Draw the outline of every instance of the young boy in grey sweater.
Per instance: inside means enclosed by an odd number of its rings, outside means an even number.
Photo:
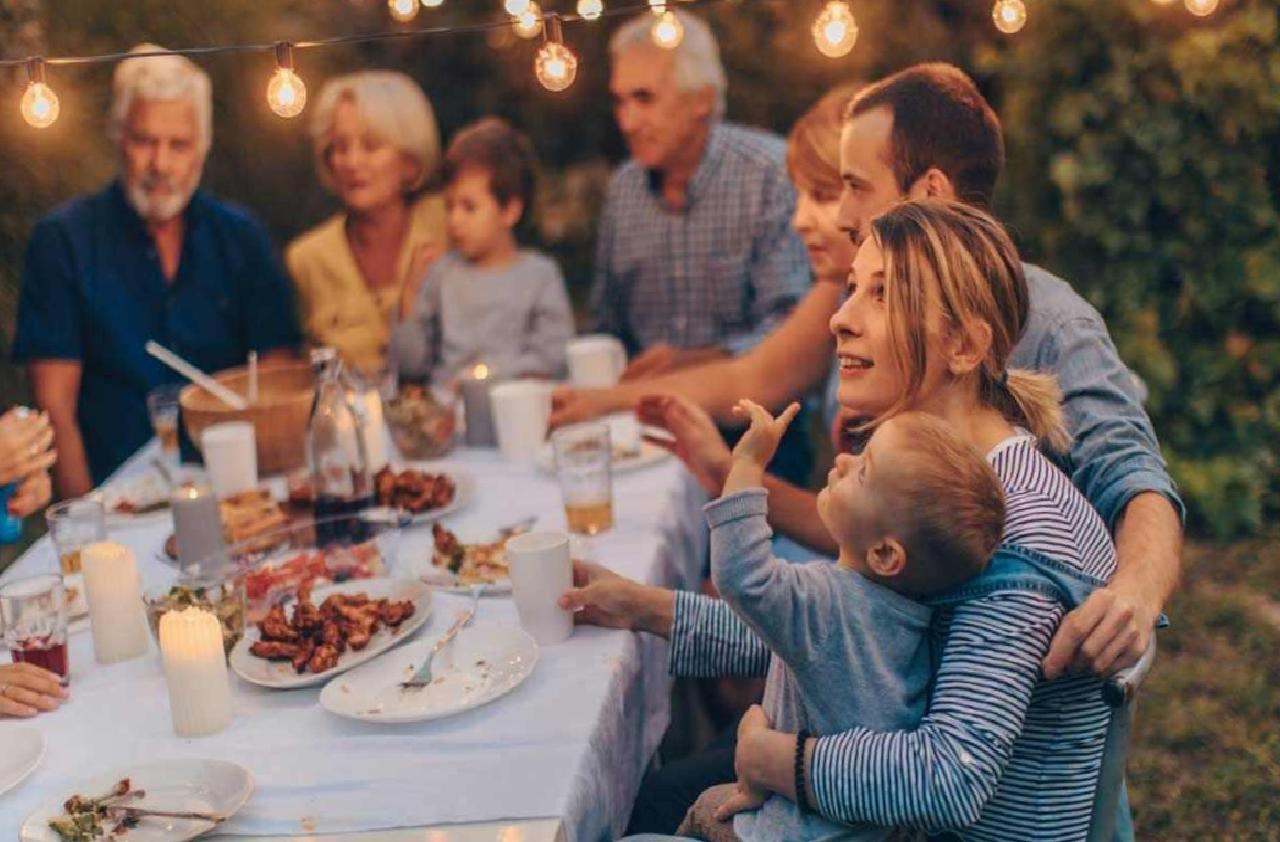
[[[981,454],[960,440],[943,420],[918,412],[901,413],[880,425],[860,456],[839,455],[818,500],[818,513],[840,548],[838,563],[787,564],[771,556],[763,471],[798,407],[793,404],[776,420],[757,404],[743,400],[737,409],[751,417],[751,426],[736,447],[721,497],[704,508],[711,531],[712,575],[720,594],[772,650],[763,705],[775,727],[818,735],[865,727],[881,731],[915,728],[924,714],[932,668],[927,635],[932,610],[918,600],[949,589],[981,572],[999,542],[1004,524],[1004,497],[1000,481]],[[885,840],[897,837],[891,828],[841,825],[802,811],[792,802],[776,794],[728,822],[715,821],[715,810],[730,798],[759,799],[759,795],[729,785],[708,790],[691,810],[678,834],[711,840]]]
[[[402,377],[429,380],[438,386],[452,385],[463,372],[483,363],[490,378],[507,379],[525,376],[559,377],[565,368],[565,348],[574,331],[572,313],[561,272],[553,260],[540,252],[519,248],[514,231],[533,200],[535,159],[529,140],[503,120],[489,117],[461,130],[450,145],[444,163],[447,230],[451,249],[428,269],[408,318],[392,326],[392,350]]]

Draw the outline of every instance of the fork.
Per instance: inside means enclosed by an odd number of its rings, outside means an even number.
[[[448,630],[436,641],[423,664],[409,680],[400,683],[401,689],[420,689],[430,684],[432,680],[432,666],[434,658],[474,617],[478,607],[479,601],[484,589],[484,585],[473,585],[471,589],[472,601],[468,610],[458,618]]]

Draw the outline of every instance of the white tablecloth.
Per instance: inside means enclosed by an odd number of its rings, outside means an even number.
[[[31,721],[45,735],[49,749],[40,768],[23,785],[0,797],[0,832],[7,833],[43,802],[75,788],[84,778],[147,759],[200,756],[233,760],[251,769],[258,784],[252,800],[222,832],[247,835],[341,832],[505,819],[560,817],[570,840],[595,840],[621,833],[642,773],[667,724],[669,683],[665,671],[665,643],[646,636],[583,627],[566,643],[544,648],[534,674],[511,694],[487,706],[446,720],[401,726],[371,726],[334,717],[317,706],[318,688],[285,692],[264,690],[233,678],[236,718],[229,729],[212,737],[188,741],[172,735],[158,654],[111,667],[94,664],[89,633],[72,636],[72,696],[60,710]],[[615,529],[592,541],[597,560],[632,578],[685,588],[695,583],[706,548],[700,493],[674,461],[615,478]],[[540,529],[565,527],[556,483],[530,469],[513,469],[489,451],[461,451],[444,465],[469,472],[477,478],[476,500],[448,522],[465,535],[537,513]],[[133,547],[147,586],[165,585],[174,574],[155,557],[172,524],[163,516],[144,525],[113,530],[112,538]],[[57,569],[47,538],[20,559],[4,578]],[[516,624],[516,616],[509,598],[485,598],[476,624]],[[424,635],[439,635],[465,599],[440,593]],[[152,444],[126,466],[123,477],[142,471],[155,450]]]

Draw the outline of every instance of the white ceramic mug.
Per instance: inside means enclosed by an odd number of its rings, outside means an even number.
[[[206,470],[215,495],[221,498],[256,487],[258,483],[255,432],[251,422],[237,421],[220,423],[206,427],[201,436],[201,447]]]
[[[558,600],[572,585],[572,572],[569,537],[564,532],[531,532],[511,539],[506,546],[506,557],[509,566],[513,597],[522,627],[541,645],[550,645],[569,639],[573,630],[573,612],[559,607]]]
[[[532,463],[545,441],[551,410],[551,384],[543,381],[522,380],[499,384],[491,389],[490,394],[493,421],[496,428],[498,445],[505,459],[517,463]]]
[[[626,366],[627,356],[623,344],[613,336],[600,334],[581,337],[570,341],[567,346],[567,356],[571,383],[576,386],[591,388],[603,388],[616,385]]]

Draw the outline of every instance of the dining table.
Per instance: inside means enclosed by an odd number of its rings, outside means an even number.
[[[153,641],[147,655],[121,664],[96,664],[90,635],[82,621],[69,638],[70,695],[59,709],[21,723],[40,731],[46,747],[43,759],[26,780],[0,796],[0,835],[13,839],[26,817],[45,803],[73,792],[88,779],[151,761],[190,758],[232,761],[249,770],[255,784],[249,801],[211,837],[242,840],[285,837],[352,842],[377,839],[392,842],[592,842],[622,835],[640,782],[668,725],[671,682],[667,670],[667,642],[651,635],[579,625],[567,641],[539,648],[535,669],[515,690],[482,706],[438,720],[391,725],[341,719],[319,705],[320,686],[286,690],[264,688],[231,675],[233,718],[228,728],[211,736],[187,739],[174,734],[161,659]],[[575,545],[580,554],[634,580],[676,588],[694,589],[702,577],[708,536],[701,509],[707,497],[676,459],[666,459],[613,477],[614,526]],[[482,533],[536,515],[536,529],[567,529],[558,481],[536,465],[508,463],[495,449],[459,448],[428,464],[402,460],[387,439],[393,464],[468,475],[472,499],[443,519],[458,535]],[[174,525],[166,509],[158,514],[109,522],[109,538],[131,548],[146,590],[165,587],[178,577],[162,548]],[[0,576],[0,582],[60,569],[48,536],[37,541]],[[471,600],[464,595],[436,590],[429,620],[414,637],[437,638]],[[474,626],[517,626],[519,621],[511,596],[487,595],[479,601]],[[154,439],[117,471],[106,485],[137,481],[163,456]],[[263,480],[278,496],[285,494],[282,477]],[[388,574],[405,575],[404,559],[396,559]]]

